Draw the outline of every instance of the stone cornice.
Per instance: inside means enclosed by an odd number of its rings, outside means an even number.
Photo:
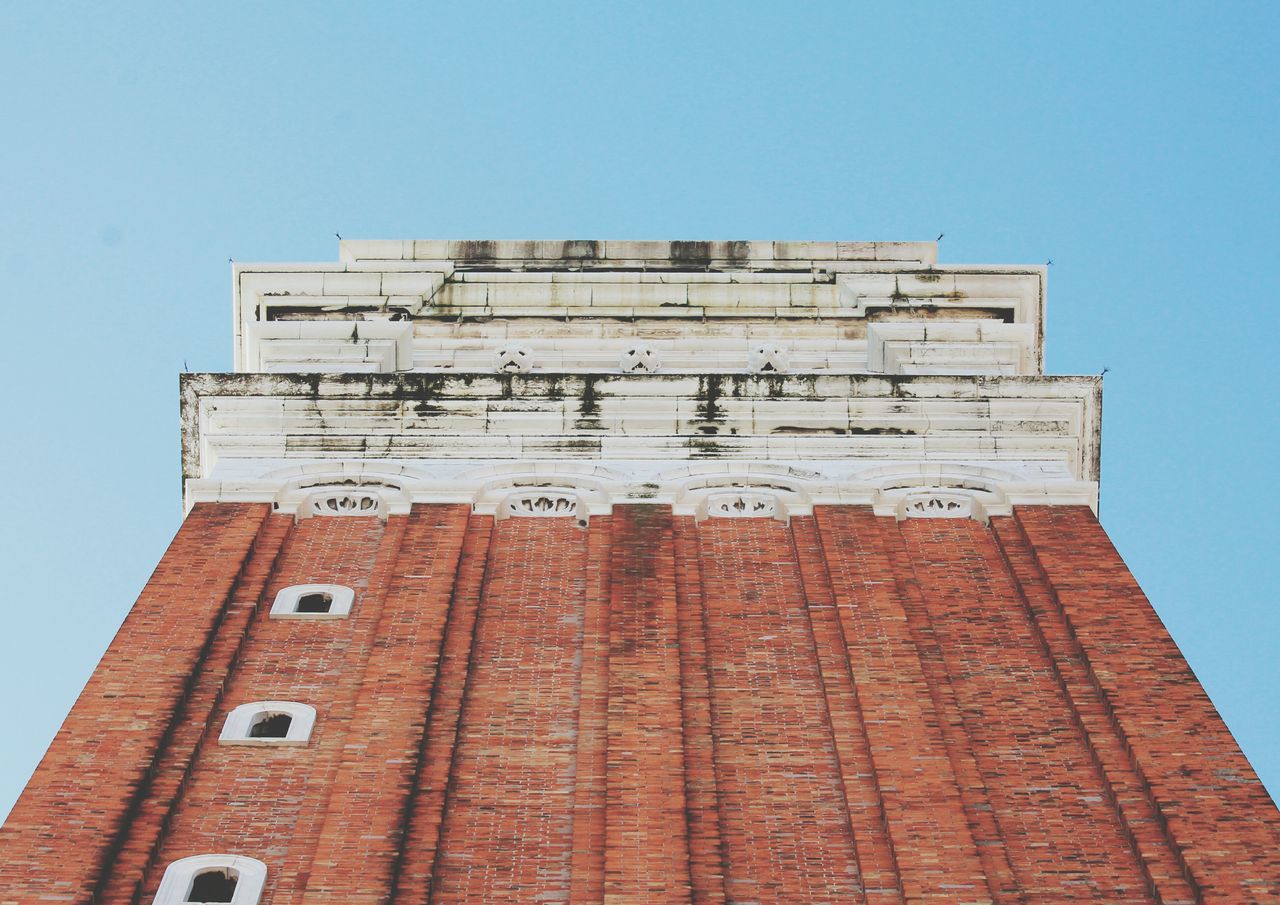
[[[234,265],[237,375],[185,374],[181,382],[185,500],[258,500],[303,515],[400,512],[416,502],[467,502],[498,517],[589,516],[616,504],[658,501],[696,517],[787,516],[816,505],[857,501],[903,517],[954,515],[981,518],[1017,503],[1097,503],[1100,383],[1095,377],[1042,377],[1046,268],[1034,265],[939,265],[936,243],[347,240],[336,263]]]
[[[536,464],[561,474],[566,466],[613,469],[611,496],[631,500],[649,462],[684,467],[786,467],[823,476],[818,484],[847,481],[853,472],[892,463],[916,472],[946,463],[964,468],[1035,464],[1043,473],[1012,472],[999,482],[1013,488],[1051,481],[1076,501],[1096,494],[1100,382],[1098,378],[826,375],[724,375],[430,374],[404,373],[351,375],[188,374],[182,377],[183,464],[190,500],[210,493],[274,495],[280,482],[250,486],[265,477],[256,463],[301,463],[323,471],[328,463],[374,469],[417,463],[435,477],[414,483],[422,499],[473,498],[479,486],[460,479],[457,463]],[[854,479],[860,487],[820,491],[832,500],[880,490],[878,483]]]
[[[866,505],[882,516],[986,518],[1009,513],[1013,505],[1085,505],[1097,508],[1097,483],[1075,480],[1052,463],[1006,462],[997,467],[969,462],[923,463],[904,461],[881,464],[831,462],[822,471],[779,463],[717,461],[676,466],[658,461],[610,462],[607,466],[573,462],[420,461],[411,465],[394,462],[312,461],[281,467],[281,460],[241,460],[236,470],[240,476],[187,481],[186,507],[202,502],[268,502],[276,511],[306,518],[321,515],[390,515],[407,513],[413,504],[470,504],[475,512],[503,518],[514,516],[573,516],[581,521],[610,512],[615,505],[654,504],[670,506],[675,514],[705,517],[766,517],[783,519],[808,514],[818,505]]]
[[[233,265],[236,370],[343,372],[450,369],[454,354],[483,346],[490,357],[507,338],[537,339],[555,367],[591,368],[566,357],[548,323],[571,321],[591,336],[591,323],[614,322],[616,336],[648,337],[662,346],[676,334],[730,338],[734,331],[699,330],[697,324],[738,324],[744,360],[751,344],[761,340],[800,344],[838,336],[842,346],[830,361],[801,357],[800,369],[868,370],[867,326],[873,322],[974,321],[1020,328],[997,339],[1001,349],[967,336],[968,354],[948,355],[958,340],[908,339],[916,348],[889,357],[890,366],[901,359],[941,373],[1040,373],[1042,360],[1046,268],[1034,265],[938,265],[935,243],[498,241],[344,241],[339,263]],[[393,355],[369,345],[370,334],[386,324],[413,325]]]

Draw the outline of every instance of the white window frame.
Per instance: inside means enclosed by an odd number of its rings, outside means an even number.
[[[223,854],[207,854],[188,857],[170,863],[166,869],[152,905],[186,905],[196,876],[212,869],[221,869],[234,872],[237,883],[230,905],[258,905],[266,882],[267,868],[263,862],[243,855]]]
[[[348,587],[332,584],[304,584],[283,588],[277,594],[268,616],[273,619],[321,620],[345,619],[349,616],[354,600],[354,590]],[[296,611],[299,600],[304,596],[314,593],[329,594],[332,599],[329,611],[324,613],[300,613]]]
[[[230,712],[219,735],[219,743],[229,745],[274,746],[300,746],[308,743],[316,718],[316,708],[303,703],[283,701],[259,701],[239,705]],[[265,714],[289,714],[291,720],[286,736],[282,738],[256,738],[249,735],[258,718]]]

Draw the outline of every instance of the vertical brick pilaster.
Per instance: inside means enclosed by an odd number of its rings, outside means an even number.
[[[351,709],[347,740],[328,792],[328,804],[302,902],[307,905],[341,901],[347,905],[372,905],[388,902],[421,747],[431,692],[435,685],[452,590],[468,516],[466,505],[416,506],[407,520],[376,626],[371,651],[363,666],[358,694]]]
[[[850,668],[848,647],[837,613],[814,517],[796,517],[791,520],[792,535],[813,630],[841,773],[859,867],[868,905],[899,905],[904,901],[896,858],[888,832],[882,796]]]
[[[395,515],[385,523],[371,517],[307,519],[294,526],[284,544],[277,566],[257,607],[239,657],[228,674],[226,688],[183,790],[155,864],[144,882],[142,902],[154,894],[167,864],[186,856],[218,852],[249,855],[268,866],[263,901],[299,902],[318,843],[330,793],[344,747],[363,669],[373,645],[381,608],[407,518]],[[252,747],[219,744],[216,736],[232,707],[256,700],[298,701],[316,707],[316,722],[307,745]],[[315,621],[271,619],[269,613],[271,599],[284,586],[314,582],[346,585],[356,592],[349,618]]]
[[[720,824],[726,863],[726,891],[730,902],[859,902],[862,889],[816,650],[798,569],[787,527],[771,519],[708,519],[697,526],[701,565]]]
[[[497,523],[477,628],[474,652],[430,902],[435,904],[454,903],[553,901],[570,896],[572,858],[580,660],[585,604],[587,534],[568,518],[512,518]]]
[[[612,586],[611,552],[613,536],[613,515],[590,519],[587,543],[587,574],[577,732],[571,874],[570,905],[595,905],[605,900],[606,818],[607,728],[609,696],[610,608]]]
[[[936,643],[937,684],[946,686],[956,701],[959,727],[983,779],[1005,846],[1028,901],[1153,903],[1144,873],[1117,816],[1104,779],[1065,698],[1056,673],[997,548],[991,530],[971,519],[908,519],[897,527],[921,593],[913,616]]]
[[[1280,815],[1173,641],[1088,507],[1028,506],[1014,511],[1057,604],[1085,655],[1092,680],[1104,695],[1113,720],[1123,733],[1135,765],[1148,782],[1156,806],[1206,902],[1255,902],[1280,900]]]
[[[174,731],[156,760],[155,776],[130,822],[115,860],[103,873],[95,900],[96,905],[128,904],[135,901],[147,870],[154,867],[155,858],[195,762],[202,741],[215,726],[212,719],[221,704],[227,680],[241,652],[252,619],[293,520],[288,516],[273,516],[264,524],[241,576],[232,593],[230,605],[217,628],[211,649],[201,664]]]
[[[457,568],[441,662],[432,694],[423,751],[420,757],[406,835],[395,879],[394,901],[425,903],[429,899],[450,778],[453,770],[462,705],[469,676],[474,645],[475,629],[489,556],[494,523],[492,516],[473,516],[469,518]]]
[[[164,740],[178,728],[175,722],[254,543],[269,513],[265,504],[199,504],[192,509],[78,699],[0,833],[0,901],[6,905],[29,905],[33,902],[86,903],[124,838],[134,811],[146,796]]]
[[[693,905],[723,905],[726,901],[725,880],[726,872],[719,816],[719,800],[715,774],[715,745],[712,729],[701,571],[698,555],[697,526],[691,517],[675,518],[674,549],[676,560],[683,744],[685,756],[685,794],[690,854],[690,874]]]
[[[684,795],[684,765],[680,710],[679,662],[671,511],[666,506],[620,506],[613,516],[612,587],[609,627],[605,902],[614,905],[639,905],[690,902],[689,857]]]
[[[868,507],[826,506],[815,509],[819,533],[865,724],[906,900],[989,902],[994,898],[987,871],[1003,871],[999,854],[979,850],[967,814],[960,783],[944,735],[943,718],[934,703],[932,684],[908,624],[900,564],[890,554],[879,520]]]
[[[1186,905],[1203,901],[1180,852],[1155,809],[1150,788],[1129,757],[1124,734],[1110,717],[1104,696],[1091,676],[1086,658],[1050,593],[1023,531],[1013,517],[992,518],[991,525],[1005,563],[1016,580],[1022,601],[1042,646],[1055,665],[1061,688],[1070,705],[1069,712],[1084,734],[1095,763],[1106,779],[1108,793],[1149,881],[1153,897],[1164,905]]]

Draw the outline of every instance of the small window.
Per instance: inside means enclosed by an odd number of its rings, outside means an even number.
[[[238,880],[238,872],[230,869],[220,868],[203,871],[195,875],[186,901],[192,903],[232,903]]]
[[[349,616],[354,600],[354,590],[343,586],[323,584],[308,584],[287,587],[278,592],[270,611],[270,617],[274,619],[340,619]]]
[[[329,613],[333,603],[333,594],[326,592],[312,592],[300,596],[297,601],[295,609],[296,613],[316,614]]]
[[[226,903],[230,905],[259,905],[267,874],[266,866],[259,860],[239,855],[223,854],[211,854],[188,857],[174,862],[167,867],[152,905],[187,905],[191,903]]]
[[[292,716],[286,713],[275,713],[267,712],[258,716],[253,723],[249,732],[251,738],[283,739],[287,738],[289,729],[292,722]]]
[[[306,745],[315,723],[316,710],[309,705],[296,702],[276,701],[261,701],[241,705],[235,708],[228,716],[219,737],[220,744],[243,745]]]

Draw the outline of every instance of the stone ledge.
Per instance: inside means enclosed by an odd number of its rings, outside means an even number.
[[[183,470],[185,479],[209,477],[218,462],[243,458],[409,460],[443,458],[602,460],[666,457],[675,460],[833,460],[866,458],[929,460],[1034,459],[1061,462],[1077,480],[1097,480],[1101,380],[1090,377],[1004,377],[865,375],[751,375],[399,373],[395,374],[189,374],[182,377]]]

